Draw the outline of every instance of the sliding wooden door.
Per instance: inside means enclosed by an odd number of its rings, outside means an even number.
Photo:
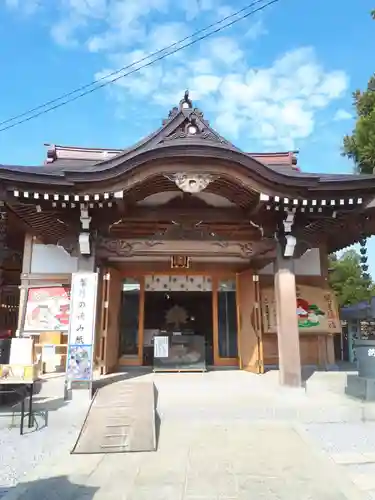
[[[231,276],[221,277],[213,277],[212,282],[213,320],[214,366],[238,366],[238,330],[237,317],[236,294],[236,275]]]
[[[263,373],[264,369],[262,331],[260,297],[259,276],[254,274],[253,270],[249,269],[237,274],[237,306],[238,328],[238,339],[239,365],[241,369],[256,373]]]
[[[101,312],[100,325],[101,329],[100,338],[100,357],[101,373],[105,374],[116,371],[118,363],[119,339],[119,315],[121,300],[121,288],[122,280],[121,273],[117,270],[113,268],[109,268],[104,271],[103,280],[101,302]]]

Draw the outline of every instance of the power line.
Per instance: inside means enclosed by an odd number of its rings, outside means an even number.
[[[0,123],[0,126],[31,114],[31,116],[17,121],[0,129],[0,132],[7,130],[24,123],[79,99],[123,78],[139,71],[174,54],[199,42],[227,28],[232,26],[258,12],[263,10],[269,6],[278,2],[280,0],[271,0],[265,4],[219,27],[214,30],[168,52],[143,65],[109,80],[99,83],[102,81],[125,70],[137,65],[155,55],[162,53],[207,30],[224,22],[224,21],[239,15],[253,6],[264,0],[256,0],[239,11],[205,28],[200,30],[178,42],[172,44],[131,64],[113,72],[93,82],[61,96],[48,102]],[[69,96],[67,100],[57,103],[57,102]],[[75,95],[82,90],[85,91]],[[51,104],[55,105],[48,107]],[[32,114],[35,111],[39,112]]]
[[[225,29],[254,14],[279,1],[280,0],[273,0],[260,7],[216,29],[205,35],[198,38],[143,65],[129,72],[107,81],[60,103],[43,110],[15,123],[9,125],[0,129],[0,132],[4,131],[31,120],[40,116],[48,112],[59,108],[82,97],[102,88],[151,65],[173,54]],[[108,79],[109,76],[117,74],[146,60],[157,54],[164,52],[170,48],[180,44],[184,41],[197,35],[226,20],[236,16],[240,13],[265,0],[257,0],[237,12],[203,29],[202,29],[178,42],[172,44],[131,64],[113,72],[89,84],[83,86],[75,90],[34,108],[28,111],[0,123],[0,125],[8,123],[22,117],[56,102],[66,97],[72,96],[81,90],[86,89],[104,80]]]
[[[255,0],[255,1],[236,12],[202,29],[201,29],[186,37],[146,56],[128,65],[122,67],[89,83],[79,87],[58,97],[48,101],[27,111],[0,122],[0,127],[10,122],[23,117],[66,98],[95,85],[132,67],[175,47],[196,36],[238,15],[256,5],[265,1],[266,0]]]

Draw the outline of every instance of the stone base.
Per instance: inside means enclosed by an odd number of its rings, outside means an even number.
[[[348,374],[347,377],[347,384],[345,388],[345,393],[350,396],[361,399],[367,401],[375,401],[375,379],[366,378]]]

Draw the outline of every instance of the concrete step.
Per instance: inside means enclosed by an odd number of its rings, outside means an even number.
[[[317,371],[310,376],[306,381],[306,391],[308,395],[335,394],[345,396],[345,391],[347,376],[349,374],[354,374],[357,372],[339,372],[341,371],[333,372],[321,372]]]

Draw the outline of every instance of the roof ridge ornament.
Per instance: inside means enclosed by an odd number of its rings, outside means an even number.
[[[162,123],[163,127],[164,126],[171,120],[176,117],[179,113],[179,108],[175,106],[169,111],[167,119],[164,119]]]
[[[189,90],[186,90],[183,98],[180,102],[180,110],[185,109],[193,109],[193,103],[191,99],[189,97]]]
[[[179,114],[182,110],[187,109],[191,109],[195,115],[197,117],[204,122],[207,127],[209,124],[207,120],[205,122],[203,112],[197,108],[193,108],[193,103],[189,96],[189,92],[190,91],[186,90],[183,99],[179,102],[179,107],[175,106],[169,111],[167,119],[163,120],[162,124],[165,125]]]

